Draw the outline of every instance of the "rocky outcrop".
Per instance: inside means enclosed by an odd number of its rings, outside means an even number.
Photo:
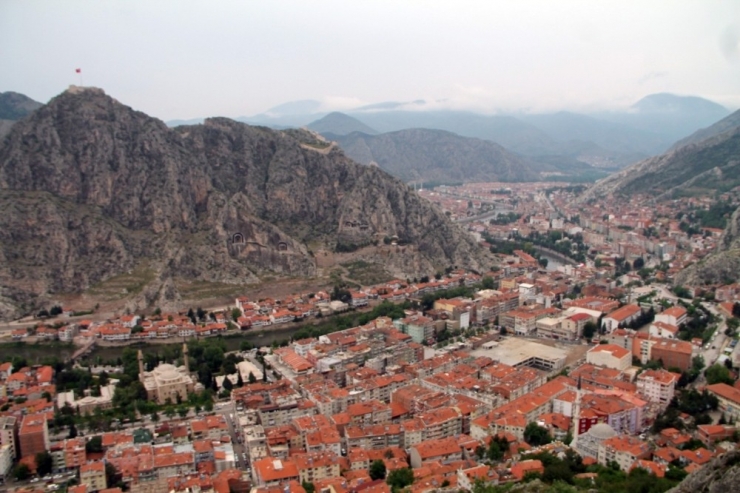
[[[666,493],[725,493],[736,491],[737,485],[740,484],[740,451],[735,450],[726,453],[714,459],[696,472],[688,476],[678,485]]]
[[[720,241],[716,252],[706,258],[682,271],[676,276],[675,283],[680,285],[729,284],[740,280],[740,207],[732,215]]]
[[[306,131],[279,132],[222,118],[208,119],[204,124],[170,129],[162,122],[123,105],[94,88],[71,88],[14,126],[0,150],[0,309],[7,314],[33,308],[46,296],[56,293],[82,291],[101,281],[145,266],[147,283],[129,302],[135,306],[178,301],[174,278],[229,283],[253,283],[265,276],[315,276],[317,263],[310,248],[353,249],[395,235],[409,247],[403,256],[386,261],[389,272],[414,276],[449,264],[476,268],[485,258],[470,236],[448,220],[443,213],[378,168],[357,165],[336,148],[320,141]]]
[[[656,198],[669,197],[673,192],[681,190],[697,193],[710,193],[716,191],[727,191],[740,184],[740,127],[735,127],[721,134],[713,136],[700,142],[686,145],[662,155],[642,161],[600,181],[579,199],[582,201],[605,196],[626,196],[630,194],[641,193],[650,194]]]

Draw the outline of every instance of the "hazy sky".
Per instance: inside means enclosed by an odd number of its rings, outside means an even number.
[[[734,108],[740,107],[740,0],[498,1],[309,0],[169,1],[158,0],[80,1],[0,0],[0,91],[15,90],[43,102],[79,81],[74,68],[81,67],[84,84],[100,87],[119,101],[163,119],[251,115],[288,101],[311,99],[323,101],[325,109],[343,109],[366,103],[423,99],[450,107],[485,111],[611,108],[629,105],[645,95],[657,92],[700,95]]]

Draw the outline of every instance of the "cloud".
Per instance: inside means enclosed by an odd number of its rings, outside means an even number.
[[[368,104],[368,103],[357,97],[335,96],[326,96],[321,99],[321,105],[319,111],[321,112],[342,111],[349,110]]]
[[[653,80],[663,78],[667,76],[669,72],[661,71],[662,72],[657,71],[653,71],[644,75],[638,79],[638,83],[642,85]]]

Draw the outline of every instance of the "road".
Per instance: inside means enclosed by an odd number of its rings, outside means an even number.
[[[488,219],[494,218],[500,214],[506,214],[511,211],[507,209],[499,209],[501,210],[496,210],[479,215],[474,216],[470,216],[462,218],[456,220],[457,223],[467,223],[475,221],[484,221]]]
[[[235,464],[238,469],[245,470],[249,468],[249,464],[245,460],[246,454],[246,450],[243,444],[243,439],[241,435],[241,431],[238,420],[239,418],[233,401],[218,403],[214,409],[219,414],[223,416],[227,424],[235,455]]]

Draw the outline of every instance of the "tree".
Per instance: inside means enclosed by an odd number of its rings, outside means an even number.
[[[383,460],[374,460],[371,464],[369,470],[369,475],[372,480],[385,479],[386,475],[386,468],[385,464]]]
[[[400,490],[404,488],[409,485],[413,484],[414,478],[414,474],[411,468],[406,467],[393,470],[387,475],[386,479],[386,483],[392,488]]]
[[[119,473],[116,467],[110,462],[106,461],[105,464],[105,472],[107,487],[111,488],[119,482],[120,478]]]
[[[16,466],[13,471],[13,475],[17,481],[23,481],[29,478],[31,474],[31,472],[27,464],[21,463]]]
[[[639,270],[643,268],[645,264],[644,258],[640,257],[636,259],[635,259],[633,263],[633,269],[635,270]]]
[[[36,454],[35,458],[36,462],[38,476],[45,476],[51,473],[53,469],[53,459],[51,455],[48,451],[44,451]]]
[[[241,309],[237,308],[233,308],[231,312],[231,316],[234,322],[236,322],[242,315],[243,314]]]
[[[76,438],[78,435],[78,431],[75,426],[74,422],[72,422],[69,427],[68,438],[71,439]]]
[[[88,440],[85,446],[87,453],[103,453],[102,440],[102,436],[95,436]]]
[[[735,382],[730,373],[730,372],[726,366],[719,364],[714,364],[705,371],[705,375],[708,383],[710,385],[718,383],[725,383],[731,385]]]
[[[315,493],[315,487],[314,483],[310,482],[303,481],[301,484],[304,489],[307,493]]]
[[[532,422],[527,425],[524,431],[524,440],[530,445],[534,447],[550,443],[551,439],[549,432],[546,428],[540,427],[536,422]]]
[[[233,384],[230,379],[226,376],[223,381],[222,386],[223,389],[226,390],[231,391],[233,388]]]
[[[597,330],[597,326],[593,321],[589,321],[584,325],[583,332],[583,337],[588,340],[591,340],[595,334]]]
[[[549,262],[548,258],[544,257],[540,257],[538,260],[538,262],[543,268],[547,268]]]
[[[495,283],[494,279],[489,276],[484,276],[482,279],[481,284],[484,289],[494,289],[495,285]]]
[[[248,378],[248,382],[251,384],[258,382],[254,374],[250,371]]]
[[[505,453],[509,450],[509,446],[508,442],[505,437],[497,435],[491,438],[487,452],[487,456],[489,460],[494,461],[501,461],[504,457]]]

